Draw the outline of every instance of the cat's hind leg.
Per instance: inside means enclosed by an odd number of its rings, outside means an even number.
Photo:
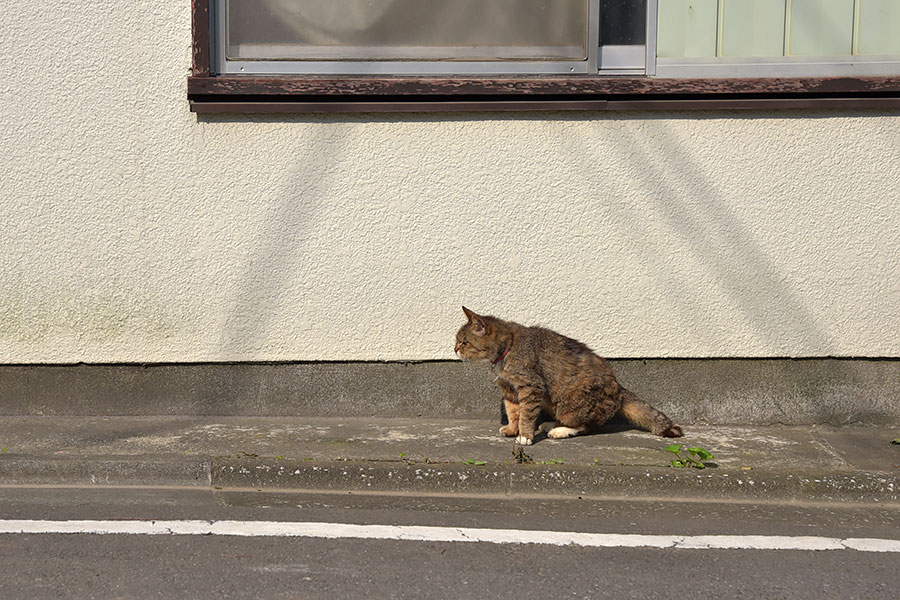
[[[581,389],[577,388],[557,399],[556,410],[556,415],[559,425],[548,432],[550,438],[561,439],[583,434],[594,431],[616,413],[619,407],[617,400],[618,384],[612,376],[606,376],[589,382]]]
[[[577,427],[569,427],[560,425],[552,428],[547,432],[548,437],[556,439],[562,439],[582,434],[587,431],[587,427],[583,426]]]
[[[558,439],[563,439],[587,433],[589,428],[585,425],[579,424],[577,416],[570,414],[565,415],[559,416],[554,420],[549,421],[542,423],[541,430],[545,431],[549,438]]]

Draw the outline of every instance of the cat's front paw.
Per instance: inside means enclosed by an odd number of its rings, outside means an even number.
[[[516,439],[516,443],[523,446],[532,444],[532,438],[530,438],[523,436],[518,436]]]
[[[518,434],[518,430],[515,426],[507,425],[500,428],[499,433],[504,436],[509,437],[515,436]]]

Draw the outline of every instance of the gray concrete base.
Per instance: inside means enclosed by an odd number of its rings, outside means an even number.
[[[411,363],[182,364],[166,365],[94,365],[0,366],[0,415],[89,415],[338,416],[499,418],[500,398],[487,366],[453,361]],[[611,361],[621,382],[679,422],[689,424],[799,425],[856,423],[878,425],[900,423],[900,360],[840,359],[661,359]]]

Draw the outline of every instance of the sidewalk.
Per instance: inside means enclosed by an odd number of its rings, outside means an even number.
[[[686,436],[679,440],[661,439],[637,430],[616,430],[565,440],[543,439],[523,449],[533,463],[517,464],[514,441],[499,436],[497,421],[420,418],[154,417],[70,417],[20,416],[0,418],[0,485],[82,485],[211,486],[215,488],[280,489],[360,493],[486,494],[507,496],[588,497],[644,497],[703,500],[806,501],[900,504],[900,446],[889,443],[900,435],[900,428],[799,426],[783,427],[685,426]],[[705,448],[714,454],[707,469],[672,469],[666,446],[674,442]]]

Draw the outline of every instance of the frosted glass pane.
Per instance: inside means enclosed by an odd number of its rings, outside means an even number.
[[[228,57],[240,59],[389,60],[428,59],[504,60],[524,59],[571,60],[585,59],[587,52],[587,0],[228,0],[226,13]]]
[[[785,0],[725,0],[724,5],[723,32],[723,56],[732,57],[757,57],[780,56],[784,55]]]
[[[860,21],[858,54],[877,55],[887,54],[900,55],[900,0],[860,0]]]
[[[659,57],[716,57],[716,49],[718,21],[718,0],[659,0],[658,11],[658,31],[657,52]]]
[[[796,56],[843,56],[852,54],[853,30],[853,16],[854,0],[791,0],[789,54]]]

